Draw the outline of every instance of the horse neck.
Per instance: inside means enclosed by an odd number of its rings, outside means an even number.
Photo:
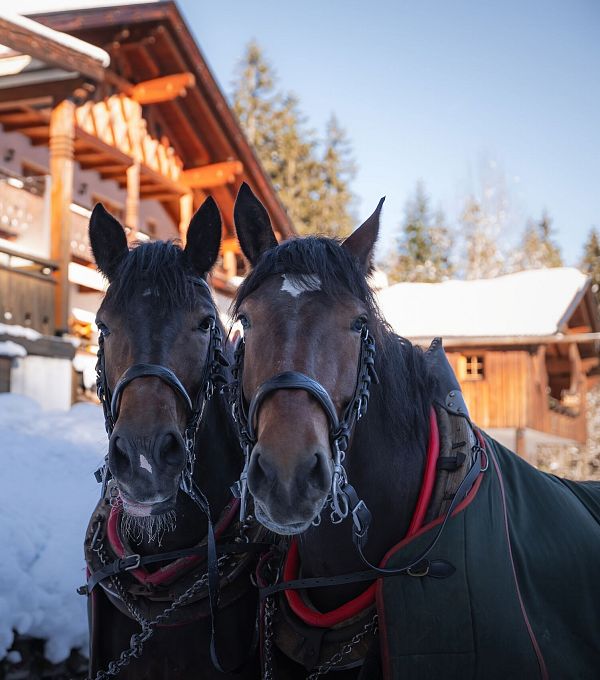
[[[417,500],[423,475],[429,429],[427,414],[428,395],[420,393],[420,385],[407,385],[406,403],[411,405],[412,417],[394,418],[386,404],[397,402],[399,369],[387,368],[387,362],[379,361],[377,366],[380,384],[372,386],[370,403],[367,413],[357,425],[344,463],[349,481],[372,513],[372,521],[365,553],[371,562],[378,564],[387,551],[404,537],[408,529]],[[327,506],[323,511],[321,524],[306,531],[299,539],[299,552],[303,577],[335,575],[365,569],[352,540],[352,521],[350,517],[338,525],[332,525]],[[348,586],[313,590],[310,597],[318,607],[325,611],[341,604],[365,589],[364,583]]]

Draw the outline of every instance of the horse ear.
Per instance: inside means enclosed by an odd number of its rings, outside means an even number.
[[[371,270],[372,266],[372,256],[375,244],[378,238],[380,215],[385,198],[381,198],[377,207],[371,216],[353,232],[350,236],[346,238],[342,245],[353,255],[358,259],[364,271],[367,272]]]
[[[204,276],[211,270],[218,256],[221,242],[222,230],[222,225],[220,213],[216,203],[210,195],[192,217],[187,233],[185,252],[192,267],[197,274]]]
[[[238,238],[242,251],[253,267],[263,252],[277,245],[277,241],[272,228],[269,216],[265,208],[246,183],[244,182],[239,189],[234,208],[234,220]]]
[[[129,251],[125,232],[122,226],[104,207],[101,203],[97,203],[94,208],[90,217],[89,228],[89,238],[93,254],[98,268],[110,282],[113,278],[119,265]]]

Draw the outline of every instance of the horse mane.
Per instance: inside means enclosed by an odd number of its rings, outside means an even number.
[[[324,237],[309,236],[290,240],[266,251],[241,285],[232,306],[233,315],[237,315],[241,303],[270,277],[283,274],[299,276],[316,275],[320,280],[319,294],[324,294],[336,301],[349,294],[361,300],[367,310],[369,329],[375,339],[376,349],[376,368],[382,384],[374,387],[371,391],[373,405],[383,410],[390,427],[400,435],[414,438],[416,433],[428,432],[428,420],[434,385],[434,378],[428,371],[421,348],[414,346],[406,339],[396,334],[382,316],[366,277],[357,259],[337,240]]]
[[[155,241],[140,244],[131,249],[119,265],[109,287],[109,294],[112,303],[122,309],[131,308],[135,303],[135,295],[150,287],[159,297],[162,306],[167,305],[174,308],[192,310],[197,302],[198,286],[193,283],[193,277],[199,278],[192,270],[186,252],[174,241]]]

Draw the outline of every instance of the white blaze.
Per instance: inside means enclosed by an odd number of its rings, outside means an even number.
[[[282,274],[283,283],[280,290],[296,297],[306,292],[315,292],[321,290],[321,282],[319,277],[315,274],[298,276]]]
[[[140,454],[140,467],[152,473],[152,467],[148,460],[147,459],[143,454]]]

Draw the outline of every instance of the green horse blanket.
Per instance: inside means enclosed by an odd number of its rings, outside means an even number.
[[[535,678],[597,680],[600,676],[600,483],[568,481],[539,471],[495,441],[484,435],[488,466],[447,525],[429,558],[447,560],[457,569],[448,579],[404,576],[382,579],[378,583],[378,602],[382,664],[386,680],[474,678],[484,680],[527,680]],[[388,567],[402,566],[427,546],[438,524],[432,521],[413,538],[396,546],[385,559]]]

